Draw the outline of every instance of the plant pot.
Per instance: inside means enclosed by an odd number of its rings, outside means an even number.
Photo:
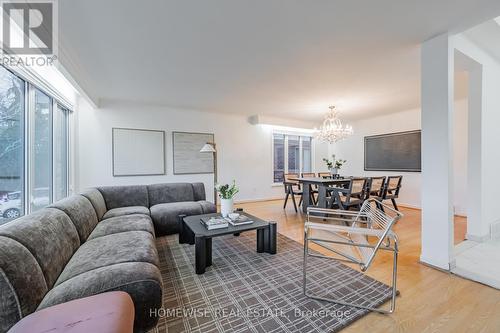
[[[331,168],[330,171],[331,175],[334,176],[338,174],[338,169],[336,168]]]
[[[234,211],[233,204],[233,200],[232,198],[230,199],[221,199],[221,215],[224,217],[228,217],[228,214],[232,213]]]

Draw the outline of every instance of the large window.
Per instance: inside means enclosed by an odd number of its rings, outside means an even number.
[[[309,136],[292,135],[280,133],[273,133],[273,183],[279,183],[283,182],[285,172],[286,173],[294,173],[299,174],[312,171],[312,138]]]
[[[33,85],[0,66],[0,224],[47,206],[54,201],[65,197],[68,193],[69,180],[68,164],[69,116],[70,112],[59,104],[55,99]]]
[[[16,218],[23,214],[24,210],[24,166],[25,110],[25,82],[0,66],[0,216],[0,223],[4,220]]]

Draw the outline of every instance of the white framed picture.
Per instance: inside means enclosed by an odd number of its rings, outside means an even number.
[[[173,156],[173,166],[174,174],[178,175],[183,174],[206,174],[214,172],[214,167],[213,154],[209,153],[200,153],[201,148],[207,143],[214,143],[214,134],[208,133],[178,132],[172,132]]]
[[[117,177],[130,176],[163,175],[166,173],[165,148],[165,131],[156,130],[122,128],[112,128],[112,154],[113,176]]]

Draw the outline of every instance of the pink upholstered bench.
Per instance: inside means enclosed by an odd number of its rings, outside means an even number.
[[[78,333],[98,332],[103,333],[132,333],[134,321],[134,306],[132,300],[128,294],[124,292],[109,292],[64,303],[40,310],[29,315],[24,318],[11,328],[10,333],[37,333],[44,332],[59,333],[63,332]]]

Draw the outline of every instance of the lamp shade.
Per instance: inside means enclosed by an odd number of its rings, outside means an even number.
[[[208,143],[207,143],[201,148],[200,152],[205,153],[212,153],[216,152],[216,150],[213,145],[214,144]]]

